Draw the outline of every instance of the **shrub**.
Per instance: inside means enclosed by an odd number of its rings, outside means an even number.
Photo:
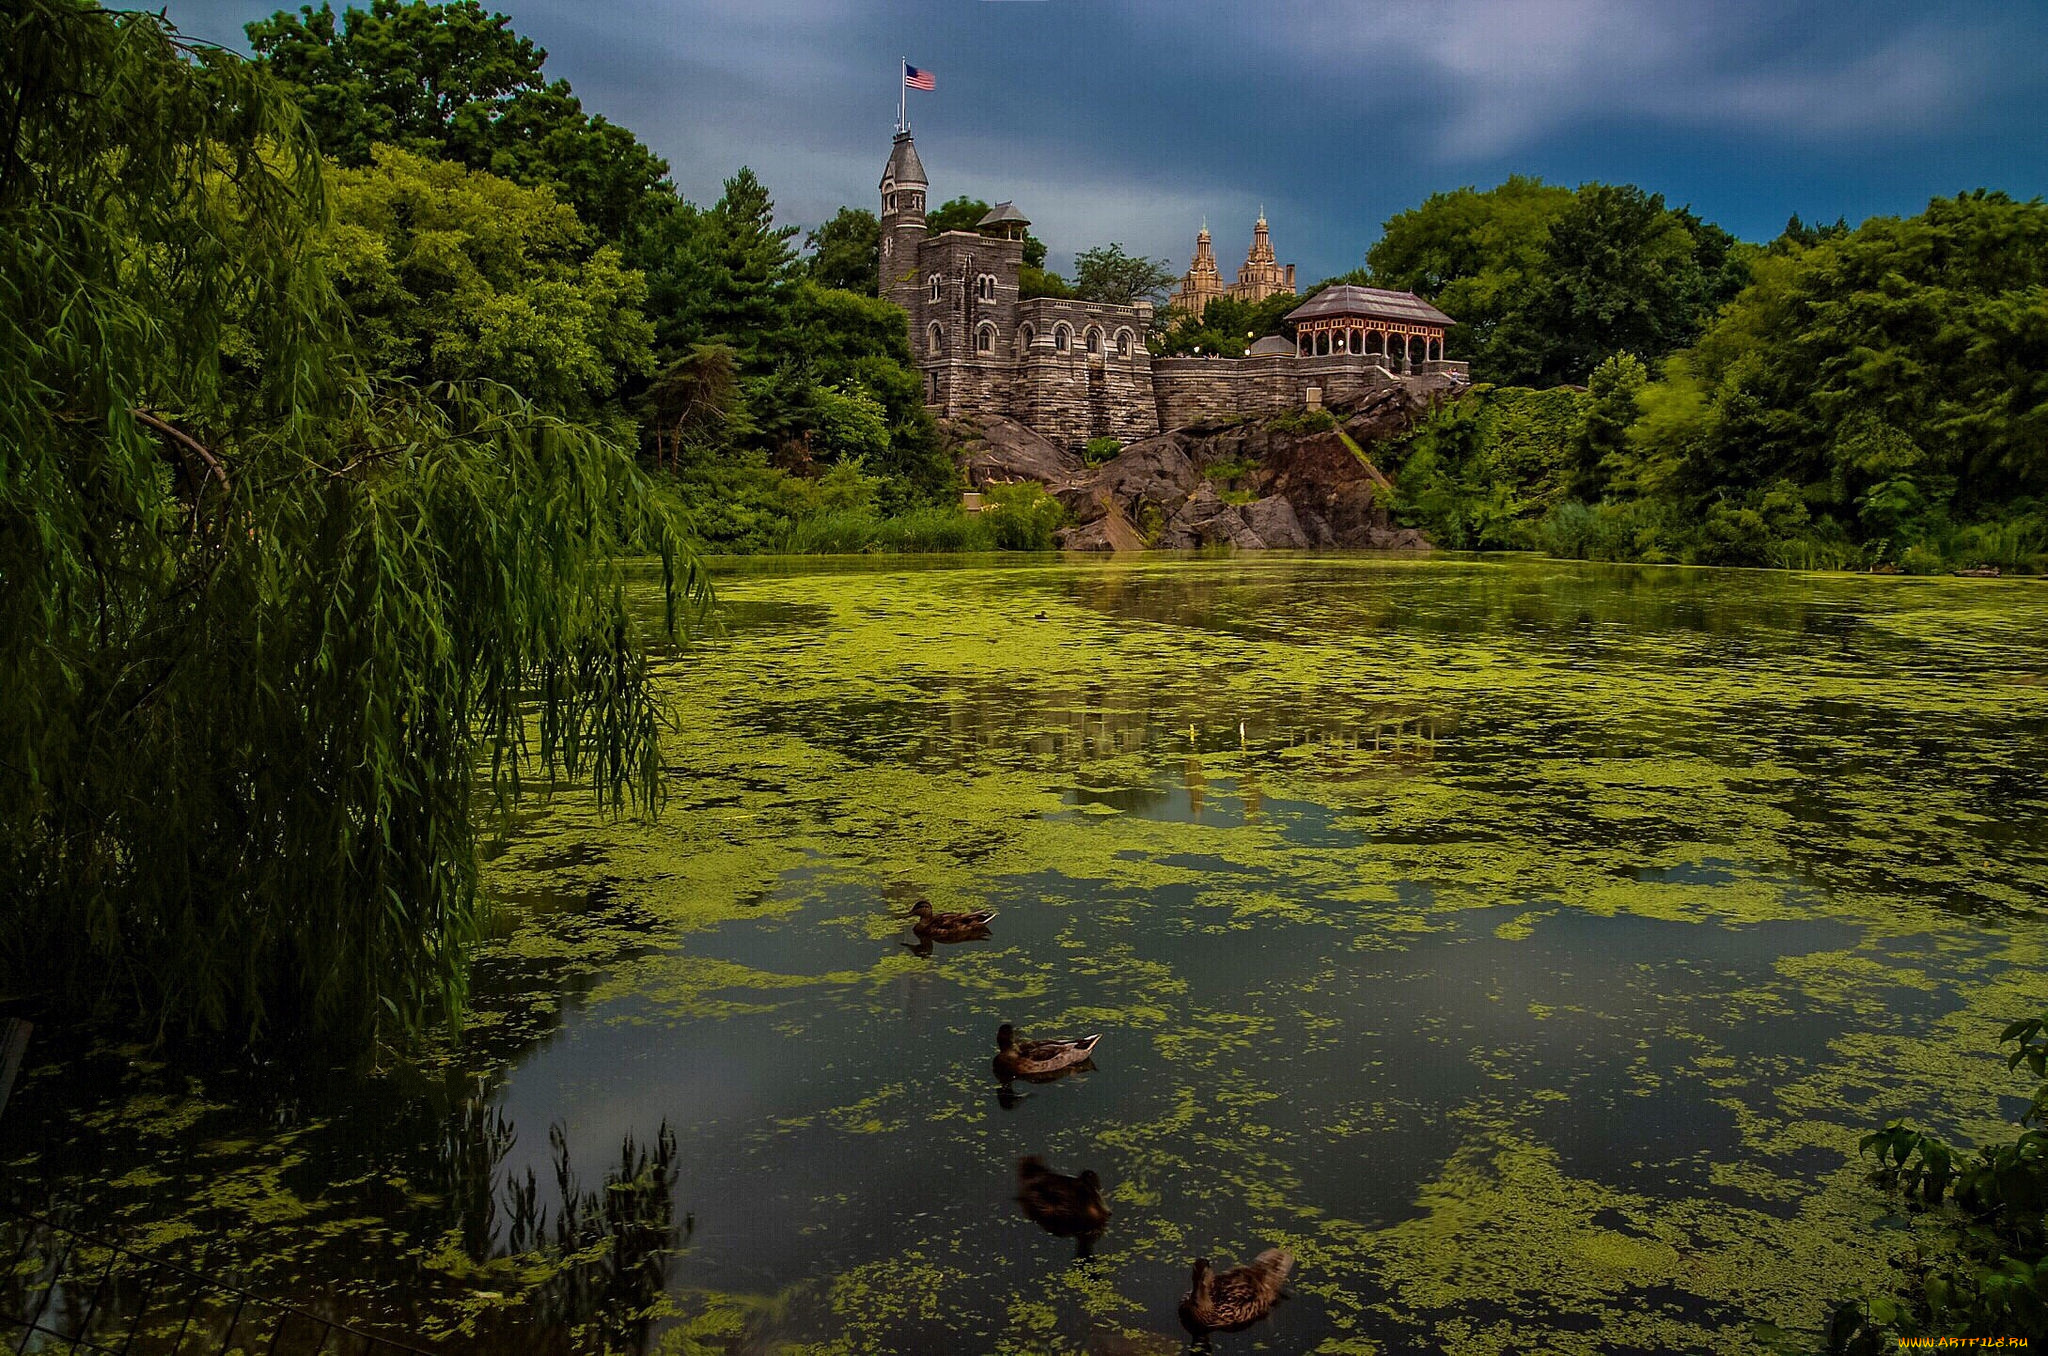
[[[1903,572],[1910,575],[1931,575],[1941,572],[1946,564],[1939,550],[1923,543],[1915,543],[1904,550],[1900,555],[1897,563]]]
[[[2044,552],[2048,552],[2048,523],[2037,516],[1969,526],[1958,535],[1955,554],[1959,564],[1966,566],[1994,565],[2009,573],[2040,572],[2044,564]]]
[[[840,509],[813,514],[794,522],[777,548],[785,553],[806,554],[847,554],[865,551],[874,543],[881,530],[881,521],[868,511]]]
[[[1335,430],[1338,426],[1338,420],[1328,409],[1315,409],[1277,417],[1270,422],[1269,427],[1276,432],[1288,434],[1305,434]]]
[[[990,529],[994,545],[1003,550],[1038,551],[1051,550],[1054,545],[1054,534],[1067,518],[1064,507],[1040,485],[1029,481],[1018,484],[991,486],[984,493],[992,506],[982,516]]]
[[[1083,461],[1089,465],[1096,465],[1115,457],[1122,448],[1117,438],[1104,436],[1089,439],[1083,447]]]
[[[1660,563],[1669,561],[1677,554],[1672,516],[1668,508],[1660,502],[1635,500],[1592,505],[1570,500],[1554,506],[1536,526],[1534,537],[1541,550],[1562,558],[1625,562]]]
[[[971,515],[956,507],[930,507],[917,509],[879,521],[871,549],[912,553],[933,553],[992,550],[995,544],[993,526],[984,520],[986,515]]]
[[[1904,1275],[1905,1287],[1896,1294],[1840,1306],[1830,1323],[1830,1351],[1889,1351],[1894,1337],[2048,1338],[2048,1307],[2042,1301],[2042,1283],[2048,1276],[2048,1227],[2044,1227],[2043,1203],[2048,1194],[2048,1042],[2048,1014],[2010,1024],[1999,1039],[2009,1070],[2025,1066],[2035,1084],[2015,1138],[1968,1151],[1896,1121],[1862,1138],[1859,1151],[1874,1161],[1873,1179],[1900,1195],[1907,1209],[1936,1215],[1946,1222],[1953,1247],[1894,1260]]]

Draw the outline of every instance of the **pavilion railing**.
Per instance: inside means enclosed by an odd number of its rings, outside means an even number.
[[[8,1260],[0,1282],[0,1349],[20,1353],[85,1353],[94,1356],[434,1356],[426,1349],[366,1332],[302,1308],[271,1300],[208,1274],[208,1252],[188,1266],[126,1246],[0,1199],[0,1256]]]

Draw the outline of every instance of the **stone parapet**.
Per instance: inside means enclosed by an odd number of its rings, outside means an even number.
[[[1309,409],[1309,390],[1318,390],[1323,404],[1350,400],[1373,390],[1399,384],[1400,378],[1385,368],[1376,356],[1346,354],[1304,358],[1288,355],[1237,359],[1161,358],[1152,361],[1152,381],[1161,429],[1176,429],[1213,419],[1280,414]]]

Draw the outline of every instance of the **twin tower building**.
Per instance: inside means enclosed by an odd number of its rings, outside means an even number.
[[[929,182],[909,131],[898,131],[880,183],[879,294],[908,312],[912,355],[924,378],[926,402],[940,418],[1004,415],[1069,448],[1103,436],[1125,443],[1210,418],[1301,409],[1405,378],[1388,333],[1423,319],[1435,342],[1418,337],[1414,354],[1441,359],[1442,328],[1454,322],[1408,294],[1352,287],[1328,289],[1289,317],[1320,307],[1314,325],[1296,325],[1300,334],[1329,331],[1322,340],[1264,341],[1245,359],[1154,358],[1146,347],[1155,307],[1018,295],[1028,220],[1011,202],[998,203],[973,229],[929,234],[926,222]],[[1252,301],[1295,291],[1294,268],[1277,264],[1263,215],[1235,287],[1221,284],[1206,227],[1198,238],[1196,258],[1169,306],[1194,314],[1219,295]],[[1333,341],[1332,303],[1345,321],[1346,344]],[[1403,336],[1400,359],[1411,352]],[[1376,326],[1378,349],[1368,349]]]

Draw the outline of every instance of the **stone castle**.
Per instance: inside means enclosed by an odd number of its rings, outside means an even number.
[[[1315,408],[1427,373],[1463,376],[1464,364],[1444,361],[1443,340],[1451,319],[1411,294],[1348,286],[1326,288],[1286,318],[1297,329],[1294,341],[1269,336],[1243,359],[1153,358],[1147,346],[1155,308],[1018,295],[1028,219],[1010,203],[997,204],[973,230],[929,234],[925,223],[929,182],[909,131],[898,131],[880,183],[879,294],[907,311],[913,357],[924,378],[926,403],[941,418],[1004,415],[1069,448],[1103,436],[1126,443],[1210,419]],[[1240,283],[1250,300],[1293,289],[1293,268],[1276,263],[1262,214]],[[1206,229],[1198,240],[1198,254],[1208,246]]]

